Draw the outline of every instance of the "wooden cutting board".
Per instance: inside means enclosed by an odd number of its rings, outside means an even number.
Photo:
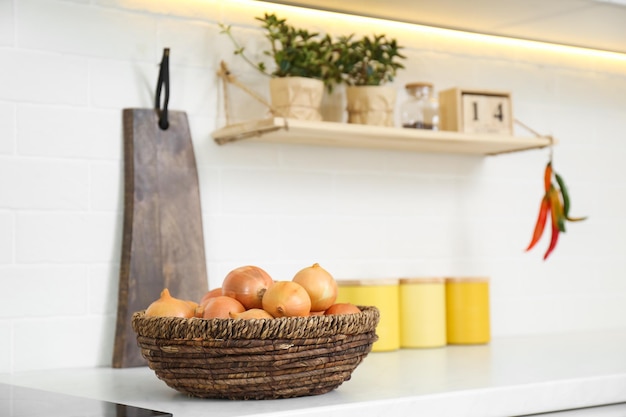
[[[117,320],[113,359],[113,368],[121,368],[147,365],[140,352],[131,325],[131,317],[134,312],[142,310],[159,297],[162,290],[167,287],[173,297],[198,301],[208,289],[199,188],[196,164],[186,113],[178,111],[169,111],[169,127],[164,130],[160,128],[158,109],[123,109],[125,181],[123,237],[119,286]]]

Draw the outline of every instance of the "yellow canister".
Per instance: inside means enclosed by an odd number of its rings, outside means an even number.
[[[489,278],[446,278],[445,284],[446,292],[447,341],[450,344],[480,344],[489,343],[490,337]]]
[[[374,306],[378,308],[380,312],[380,319],[376,332],[379,338],[372,346],[372,351],[377,352],[397,350],[400,346],[399,323],[399,279],[377,279],[345,280],[337,279],[338,289],[337,303],[344,303],[348,302],[356,305],[367,306]]]
[[[406,278],[399,281],[400,307],[400,347],[405,348],[428,348],[446,346],[446,309],[445,280],[441,278]]]

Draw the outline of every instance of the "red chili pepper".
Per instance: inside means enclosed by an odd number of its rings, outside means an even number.
[[[551,240],[548,248],[545,254],[543,258],[545,261],[555,248],[558,240],[560,230],[559,232],[558,224],[553,223],[552,225],[552,229]]]
[[[550,209],[550,199],[548,198],[548,194],[545,194],[541,202],[539,214],[536,223],[532,239],[529,245],[525,251],[528,251],[534,247],[541,237],[545,228],[547,217],[548,212]]]

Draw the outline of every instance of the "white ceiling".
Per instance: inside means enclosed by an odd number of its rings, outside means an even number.
[[[626,53],[626,0],[383,0],[281,0],[273,2],[388,19],[452,29],[569,45]]]

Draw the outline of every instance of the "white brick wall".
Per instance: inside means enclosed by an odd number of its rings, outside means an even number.
[[[122,143],[110,139],[119,135],[122,128],[121,117],[117,109],[98,109],[83,107],[70,107],[50,105],[20,105],[17,119],[19,151],[20,155],[50,158],[103,159],[120,160],[122,152]]]
[[[39,51],[17,48],[5,48],[3,52],[3,89],[2,96],[3,100],[9,100],[21,103],[49,103],[60,105],[84,106],[88,104],[88,80],[87,61],[84,57],[67,56],[49,52],[44,50]]]
[[[83,162],[66,161],[34,158],[15,158],[4,158],[0,167],[0,187],[3,191],[0,195],[0,207],[16,209],[30,209],[51,210],[55,209],[82,210],[87,209],[88,185],[88,165]]]
[[[11,154],[14,152],[15,144],[15,133],[16,129],[15,116],[15,106],[9,103],[0,103],[0,126],[2,126],[3,132],[0,138],[0,156],[6,154]]]
[[[14,41],[14,29],[13,6],[13,0],[0,0],[0,46],[9,46],[13,45]]]
[[[0,265],[12,264],[14,255],[14,214],[4,210],[0,212]]]
[[[102,366],[110,365],[115,321],[123,207],[123,162],[121,110],[127,107],[151,107],[162,48],[171,47],[171,108],[188,112],[198,165],[210,286],[217,286],[231,268],[244,264],[260,264],[277,279],[287,279],[304,265],[319,261],[339,279],[439,275],[484,275],[492,277],[493,336],[626,327],[626,239],[626,217],[621,205],[626,203],[625,164],[626,60],[493,43],[475,38],[468,40],[449,32],[369,21],[346,21],[316,12],[300,12],[259,2],[244,3],[213,0],[148,1],[142,0],[0,0],[0,287],[0,373],[59,367]],[[209,138],[212,131],[224,124],[222,89],[215,72],[223,59],[241,80],[266,95],[265,80],[232,54],[232,44],[220,33],[216,22],[229,23],[255,59],[263,59],[259,49],[265,44],[253,17],[272,10],[296,23],[337,34],[351,32],[386,32],[407,46],[407,68],[394,84],[400,89],[406,81],[430,80],[440,89],[457,86],[510,90],[513,94],[515,116],[535,129],[556,136],[555,163],[571,187],[574,213],[591,215],[587,222],[571,226],[548,263],[541,262],[546,239],[530,254],[522,252],[530,237],[539,202],[547,150],[489,157],[241,143],[219,147]],[[231,87],[236,119],[263,116],[263,108]]]

